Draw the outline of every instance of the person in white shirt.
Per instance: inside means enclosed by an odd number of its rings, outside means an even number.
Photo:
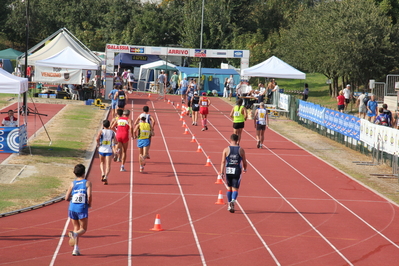
[[[343,91],[345,99],[345,110],[346,110],[349,103],[352,97],[351,88],[352,87],[348,84],[347,84],[345,89],[343,89]]]
[[[258,99],[258,103],[260,103],[264,101],[264,97],[266,93],[266,89],[263,83],[259,83],[258,85],[259,93]]]
[[[6,113],[8,113],[8,116],[4,118],[2,122],[2,126],[7,127],[18,127],[18,120],[14,115],[14,111],[12,110],[10,110]]]

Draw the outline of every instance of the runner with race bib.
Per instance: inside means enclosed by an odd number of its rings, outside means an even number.
[[[209,109],[208,109],[211,103],[211,102],[206,96],[206,92],[204,92],[203,91],[202,96],[199,101],[200,106],[200,110],[199,111],[201,115],[202,121],[202,131],[208,130],[207,123],[207,116],[209,112]]]
[[[222,176],[226,173],[226,181],[228,189],[227,192],[228,205],[228,209],[231,213],[235,213],[234,204],[237,200],[241,179],[241,172],[246,173],[247,163],[244,149],[241,148],[238,144],[238,135],[232,134],[230,138],[230,146],[224,149],[222,157],[220,172]]]
[[[243,99],[241,98],[237,100],[236,107],[235,105],[231,111],[230,116],[232,119],[233,117],[233,133],[237,135],[238,135],[238,145],[240,142],[242,133],[244,126],[244,122],[246,121],[247,117],[247,113],[246,109],[243,105]]]
[[[263,147],[264,135],[265,131],[268,126],[269,122],[268,116],[268,112],[269,111],[264,108],[264,104],[262,101],[259,106],[259,109],[256,110],[255,115],[255,119],[254,119],[256,131],[257,148],[261,148]]]
[[[199,104],[200,98],[197,91],[195,91],[194,94],[193,98],[191,99],[192,113],[192,125],[197,126],[198,114],[198,112],[200,108]]]

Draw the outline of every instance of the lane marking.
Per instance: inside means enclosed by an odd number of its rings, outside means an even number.
[[[180,193],[186,212],[189,222],[196,244],[202,263],[203,266],[207,265],[205,259],[196,231],[188,206],[180,181],[175,168],[174,165],[173,160],[169,151],[168,145],[167,145],[164,133],[163,134],[162,126],[153,102],[151,101],[152,106],[156,117],[158,122],[159,128],[168,156],[171,166],[173,170],[174,174]]]
[[[133,169],[134,171],[133,164],[134,159],[133,156],[133,148],[134,140],[132,137],[131,141],[130,146],[130,154],[131,158],[130,167],[130,179],[129,200],[129,213],[128,234],[128,265],[131,266],[132,264],[132,240],[133,230],[132,226],[133,220]],[[132,99],[132,103],[131,113],[132,121],[134,120],[133,116],[134,110],[133,112],[134,106],[134,100]]]

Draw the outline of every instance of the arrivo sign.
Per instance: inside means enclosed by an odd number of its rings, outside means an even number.
[[[129,46],[127,45],[107,45],[107,49],[112,50],[118,50],[129,51]]]
[[[189,54],[189,50],[183,50],[173,49],[169,49],[168,52],[168,54],[172,54],[183,55],[187,55]]]

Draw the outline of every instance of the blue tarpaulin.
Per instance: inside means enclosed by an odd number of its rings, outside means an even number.
[[[201,68],[201,74],[204,79],[204,91],[211,91],[216,90],[219,95],[223,95],[224,83],[225,79],[230,77],[230,75],[233,75],[235,86],[240,82],[240,76],[238,72],[233,69],[229,69],[207,68]],[[199,68],[181,67],[176,67],[180,73],[182,80],[184,77],[191,78],[198,78]]]

